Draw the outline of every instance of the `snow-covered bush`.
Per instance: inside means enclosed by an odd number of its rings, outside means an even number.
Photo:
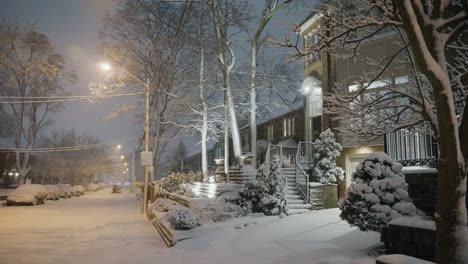
[[[199,215],[191,209],[184,207],[180,207],[182,208],[177,208],[168,212],[167,217],[168,220],[174,229],[179,230],[189,230],[201,225],[201,219]]]
[[[182,184],[186,183],[197,182],[201,182],[203,179],[203,175],[199,173],[190,172],[188,173],[172,173],[169,175],[160,180],[160,186],[164,189],[169,192],[183,192],[184,190],[182,186]]]
[[[244,206],[250,211],[255,213],[258,212],[262,212],[267,215],[281,215],[286,213],[286,205],[285,178],[280,173],[281,165],[281,161],[278,156],[274,156],[269,171],[265,170],[265,164],[262,165],[257,176],[256,181],[246,183],[239,192],[240,196],[242,197]]]
[[[315,179],[325,184],[330,183],[334,183],[342,180],[344,171],[336,164],[337,159],[340,155],[342,148],[340,144],[336,142],[333,134],[329,128],[320,134],[319,138],[314,143],[314,153],[312,161],[312,179]]]
[[[225,220],[236,217],[243,216],[247,214],[246,210],[240,206],[230,202],[228,202],[223,199],[218,198],[210,202],[201,212],[202,218],[208,221],[219,222],[225,221]]]
[[[172,200],[163,198],[158,198],[151,206],[151,208],[159,212],[166,212],[179,208],[184,207],[181,204]]]
[[[402,165],[394,161],[384,153],[378,152],[370,155],[361,163],[357,165],[351,184],[348,188],[344,198],[339,201],[338,206],[342,210],[340,217],[353,226],[357,226],[361,231],[379,231],[386,226],[389,221],[402,215],[409,216],[421,215],[424,214],[414,206],[408,194],[408,185],[405,181],[405,176],[401,173]]]

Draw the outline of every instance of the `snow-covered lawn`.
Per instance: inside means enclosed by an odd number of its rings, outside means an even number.
[[[167,249],[153,227],[143,216],[138,214],[135,197],[125,191],[121,194],[113,194],[108,189],[96,192],[88,192],[82,197],[49,202],[38,207],[0,207],[0,263],[32,264],[41,263],[94,263],[99,264],[136,263],[140,264],[159,263],[281,263],[376,263],[370,259],[364,262],[358,259],[365,257],[365,250],[379,242],[377,233],[364,233],[350,227],[344,222],[339,220],[337,210],[314,211],[306,214],[292,216],[281,219],[277,217],[252,217],[235,219],[225,223],[216,224],[206,232],[193,239],[181,241],[173,248]],[[333,260],[330,262],[320,262],[324,259]]]

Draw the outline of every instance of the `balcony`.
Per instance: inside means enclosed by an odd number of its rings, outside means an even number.
[[[401,129],[385,135],[384,142],[385,152],[393,159],[401,163],[405,166],[428,166],[435,167],[437,158],[438,148],[435,138],[433,136],[417,131],[410,131],[406,129]]]

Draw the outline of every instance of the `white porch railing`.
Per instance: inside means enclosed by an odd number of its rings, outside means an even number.
[[[308,185],[309,181],[309,174],[305,172],[310,168],[311,162],[314,152],[314,147],[313,143],[309,142],[299,142],[298,146],[295,160],[296,176],[296,186],[299,193],[303,198],[305,203],[309,203],[310,195],[310,190]]]

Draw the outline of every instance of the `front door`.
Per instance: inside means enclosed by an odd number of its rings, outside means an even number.
[[[346,158],[346,170],[345,168],[346,176],[346,187],[347,187],[351,184],[352,180],[352,175],[356,170],[356,166],[366,158],[370,154],[350,154],[345,156]]]

